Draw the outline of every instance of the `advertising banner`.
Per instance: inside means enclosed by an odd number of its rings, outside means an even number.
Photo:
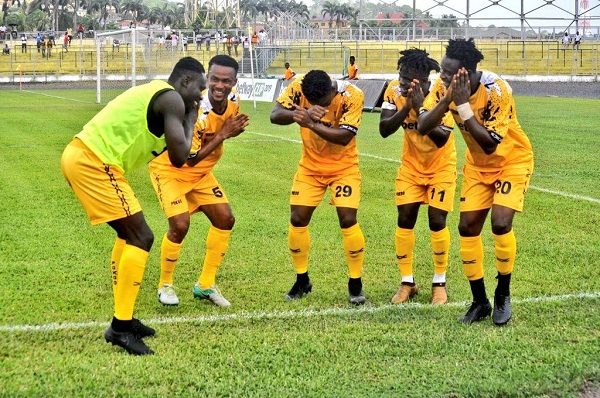
[[[251,78],[239,78],[236,87],[235,87],[241,99],[245,101],[252,101],[254,98],[256,101],[273,102],[276,98],[276,94],[278,94],[278,87],[281,81],[277,79],[254,79],[254,86]]]

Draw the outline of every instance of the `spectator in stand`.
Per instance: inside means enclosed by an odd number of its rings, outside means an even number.
[[[44,37],[42,37],[40,44],[40,46],[43,59],[44,58],[46,57],[46,41]]]
[[[6,42],[2,52],[2,55],[10,55],[10,49],[7,43]]]
[[[259,42],[259,38],[257,32],[254,32],[252,36],[251,42],[253,47],[257,46]]]
[[[36,45],[37,51],[39,54],[41,50],[40,46],[41,47],[42,36],[40,32],[38,32],[36,36]]]
[[[69,41],[67,32],[65,32],[65,34],[63,38],[63,49],[65,53],[68,52],[68,45]]]
[[[68,27],[70,28],[67,28],[68,42],[69,46],[70,46],[72,39],[73,35],[72,37],[72,28]]]
[[[183,50],[186,51],[187,51],[188,39],[187,35],[184,34],[182,37],[182,42]]]
[[[207,33],[205,37],[206,49],[206,51],[210,51],[211,42],[211,38],[210,33]]]
[[[114,52],[116,48],[117,52],[120,52],[120,41],[118,39],[114,39],[113,42],[113,47],[112,45],[113,52]]]
[[[266,45],[268,35],[266,31],[263,28],[258,34],[259,45],[262,46]]]
[[[231,56],[233,43],[233,39],[231,35],[229,33],[226,38],[226,42],[227,52],[229,56]]]
[[[21,41],[22,54],[23,53],[27,53],[27,39],[25,34],[22,34]]]
[[[53,45],[53,41],[49,39],[47,42],[47,57],[50,58],[51,56]]]
[[[579,49],[580,41],[581,43],[582,36],[578,30],[574,38],[573,47],[574,50],[578,50]]]
[[[221,36],[220,42],[221,42],[223,54],[226,51],[227,47],[227,35],[224,34],[224,32]]]
[[[84,28],[80,23],[77,29],[77,35],[80,40],[83,39],[84,29]]]
[[[240,41],[240,37],[236,34],[233,38],[233,45],[236,58],[237,56],[238,58],[238,48]]]
[[[563,46],[563,50],[566,50],[570,42],[570,38],[568,32],[565,32],[562,40]]]
[[[7,29],[5,25],[3,24],[1,25],[0,26],[0,40],[5,40],[6,38],[6,31]]]
[[[250,57],[250,40],[248,37],[244,37],[243,43],[243,57]]]

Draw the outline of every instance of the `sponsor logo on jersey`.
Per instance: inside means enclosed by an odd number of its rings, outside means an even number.
[[[418,128],[418,122],[412,122],[408,123],[404,122],[402,124],[402,128],[405,130],[409,129],[410,130],[417,130]]]

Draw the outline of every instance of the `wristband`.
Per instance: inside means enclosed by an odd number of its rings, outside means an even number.
[[[474,116],[474,114],[470,107],[469,102],[456,106],[456,109],[460,117],[463,121],[465,121]]]

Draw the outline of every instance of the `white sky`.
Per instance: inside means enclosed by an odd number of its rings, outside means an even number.
[[[579,3],[579,14],[583,13],[586,1],[588,8],[600,5],[598,0],[555,0],[550,4],[545,0],[523,0],[523,11],[531,26],[536,27],[561,26],[565,27],[570,24],[576,11],[576,4]],[[499,26],[519,26],[521,21],[515,20],[511,21],[501,18],[519,18],[522,0],[495,0],[499,5],[492,5],[492,0],[470,0],[471,26],[488,26],[492,24]],[[428,10],[433,15],[437,17],[443,14],[453,14],[458,17],[465,17],[467,0],[441,0],[437,1],[431,0],[415,0],[416,8],[424,11]],[[413,6],[413,0],[363,0],[364,2],[403,5]],[[600,26],[600,6],[585,14],[596,19],[591,21],[591,26]],[[312,0],[301,0],[308,5],[312,4]],[[479,20],[476,18],[492,18],[497,20],[485,19]],[[441,7],[440,2],[444,3]]]

